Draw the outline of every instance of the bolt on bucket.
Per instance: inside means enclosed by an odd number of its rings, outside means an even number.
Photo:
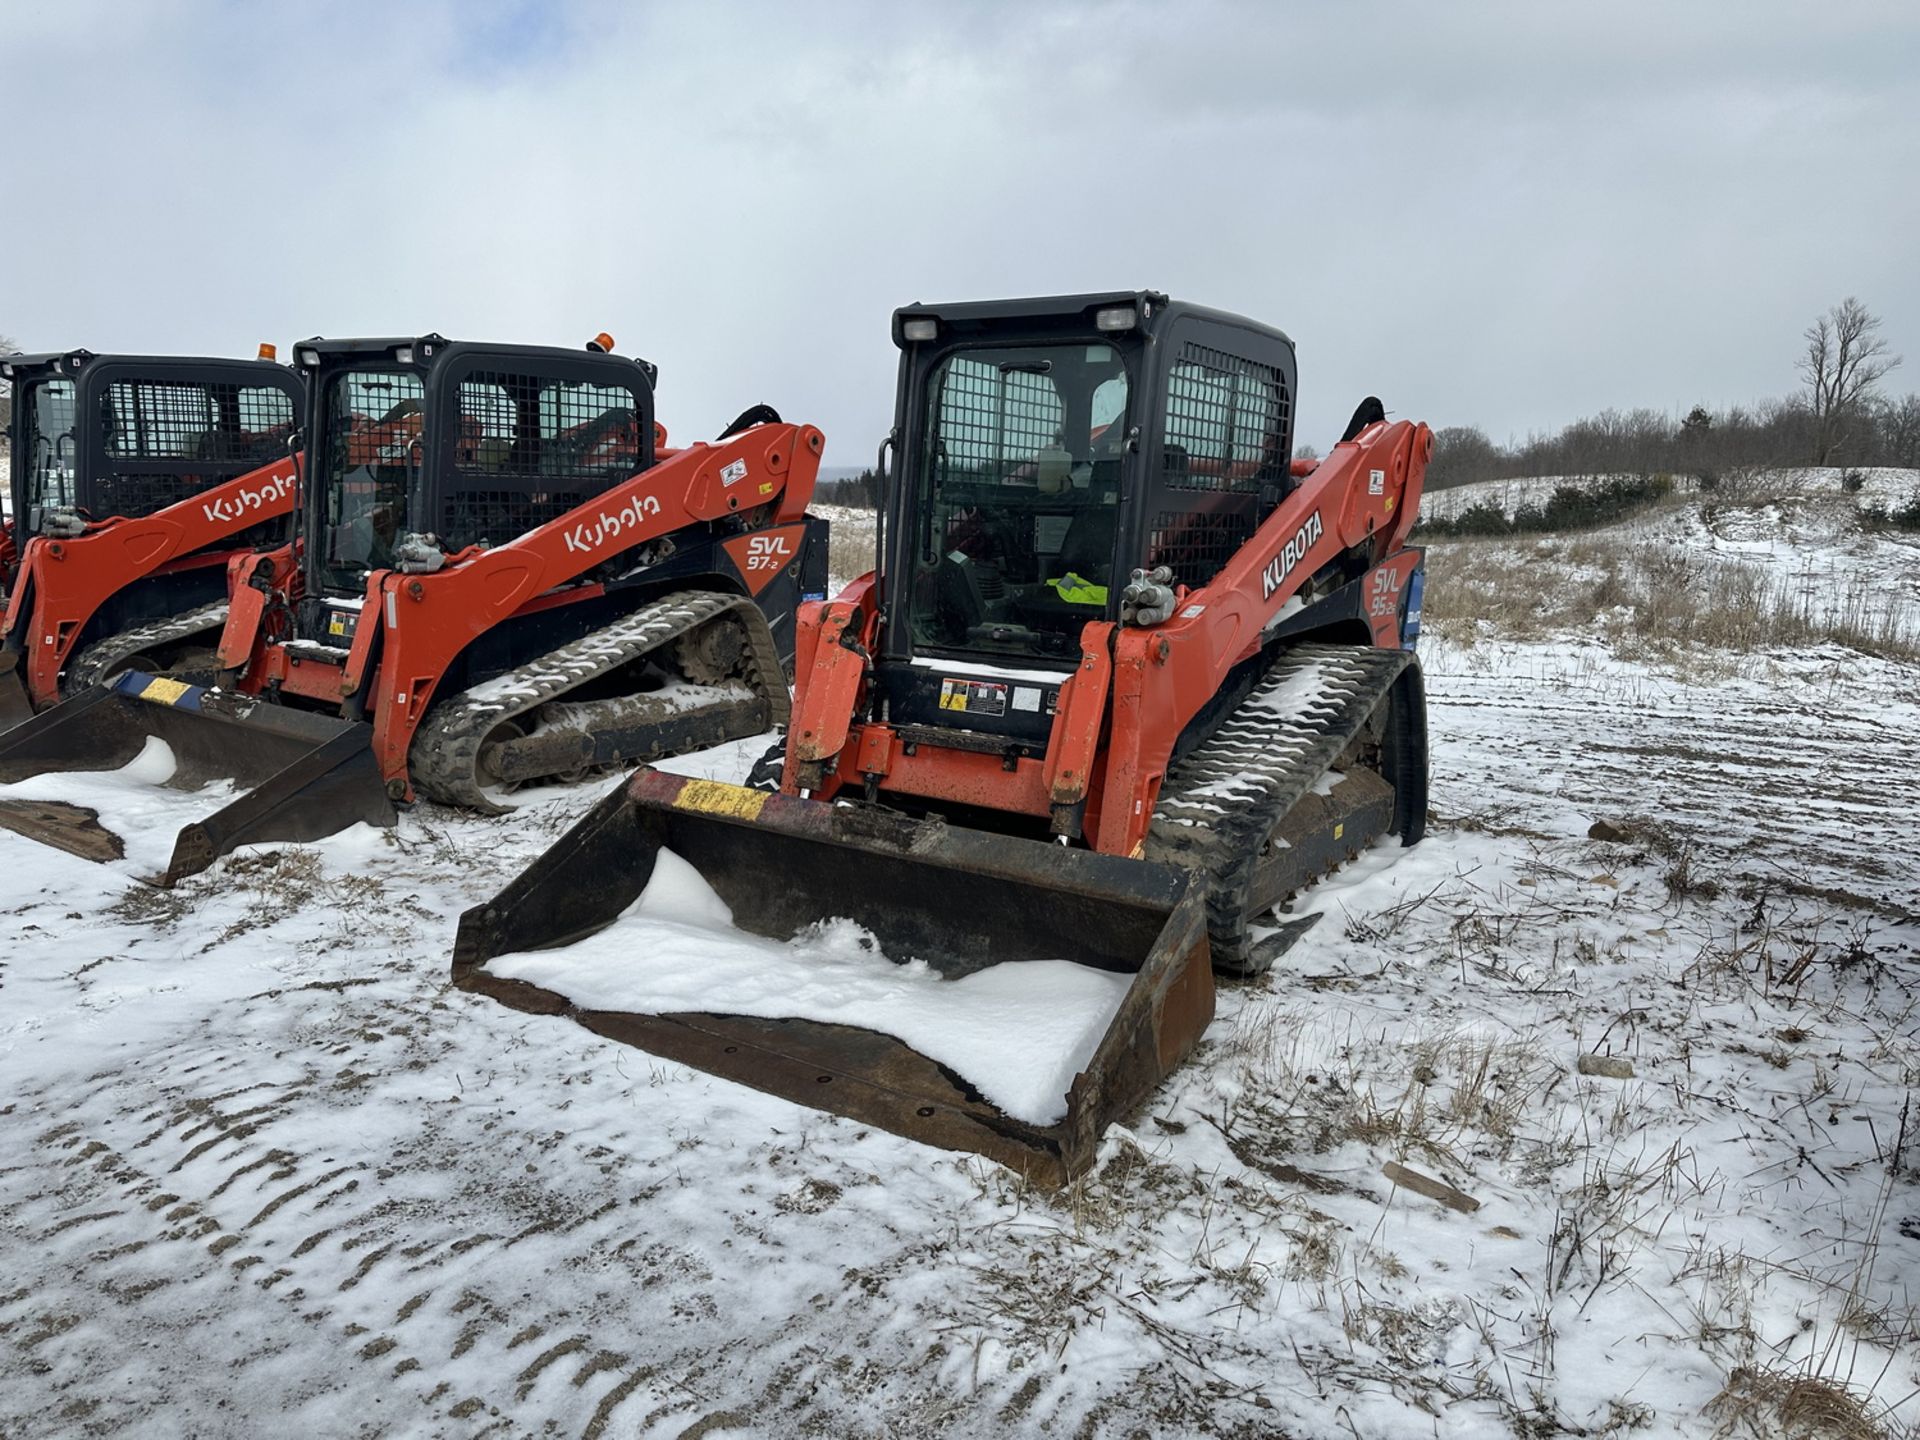
[[[1106,1127],[1130,1114],[1188,1054],[1213,1016],[1214,996],[1202,888],[1179,868],[958,828],[941,821],[817,802],[644,769],[601,802],[492,901],[467,911],[460,920],[452,967],[455,985],[532,1013],[569,1016],[599,1034],[763,1091],[944,1148],[981,1153],[1047,1185],[1061,1184],[1090,1165]],[[827,922],[857,925],[894,962],[920,961],[947,983],[988,972],[1018,981],[1005,962],[1070,961],[1102,973],[1119,999],[1085,1064],[1065,1084],[1058,1117],[1044,1123],[1010,1113],[984,1095],[988,1076],[965,1075],[881,1030],[814,1017],[729,1014],[719,993],[711,1010],[614,1010],[568,999],[563,982],[538,983],[489,970],[490,961],[523,968],[529,952],[560,952],[620,922],[669,862],[690,867],[729,911],[736,929],[782,942]],[[571,963],[563,952],[535,956],[547,976]],[[697,986],[707,967],[688,965],[680,973],[685,986]],[[642,964],[630,949],[611,946],[626,964]]]
[[[214,781],[227,780],[243,792],[221,807],[180,827],[164,871],[139,877],[164,886],[205,869],[219,857],[247,843],[315,841],[358,822],[392,826],[397,818],[372,756],[368,726],[130,670],[101,686],[91,687],[0,735],[0,787],[55,773],[116,771],[142,758],[157,740],[168,752],[163,786],[176,791],[197,791]],[[77,855],[102,862],[123,858],[126,839],[116,828],[117,815],[59,797],[45,798],[0,796],[0,826]]]

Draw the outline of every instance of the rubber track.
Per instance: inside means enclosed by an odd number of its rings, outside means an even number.
[[[729,613],[739,617],[749,637],[745,682],[770,703],[775,723],[785,725],[791,707],[785,674],[769,627],[761,611],[747,598],[719,592],[685,591],[651,602],[619,620],[476,688],[438,703],[420,727],[411,746],[409,761],[414,789],[424,797],[493,814],[501,809],[482,792],[477,779],[478,752],[487,735],[505,720],[525,715],[583,685],[664,646],[670,652],[675,639]],[[513,694],[494,693],[510,684]]]
[[[1254,917],[1246,913],[1255,867],[1273,831],[1335,763],[1413,659],[1411,652],[1356,646],[1304,644],[1288,650],[1208,740],[1168,771],[1146,840],[1145,857],[1202,872],[1209,877],[1209,927],[1220,969],[1248,970],[1249,926]]]
[[[196,609],[114,634],[85,646],[69,664],[64,693],[76,693],[108,676],[117,664],[155,645],[182,639],[203,631],[220,629],[224,626],[228,610],[227,601],[220,600]]]

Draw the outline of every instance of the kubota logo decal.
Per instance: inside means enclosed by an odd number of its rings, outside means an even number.
[[[268,510],[289,498],[294,488],[294,474],[290,471],[273,475],[259,488],[247,489],[203,503],[203,512],[207,520],[214,523],[233,523],[253,513]]]
[[[745,578],[750,593],[757,596],[775,577],[799,558],[804,526],[793,525],[743,535],[725,542],[724,547]]]
[[[1323,531],[1321,513],[1316,509],[1266,565],[1262,573],[1263,599],[1268,599],[1280,588],[1290,573],[1321,538]]]
[[[660,514],[662,506],[656,496],[639,496],[614,513],[603,511],[594,519],[580,522],[563,534],[567,551],[574,553],[590,553],[597,550],[626,531],[641,524],[647,517]]]

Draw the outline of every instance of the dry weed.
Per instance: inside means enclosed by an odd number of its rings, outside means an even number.
[[[1787,578],[1753,564],[1623,533],[1570,540],[1497,538],[1436,543],[1429,551],[1424,623],[1437,634],[1465,641],[1489,633],[1529,640],[1598,627],[1626,658],[1670,659],[1713,649],[1733,654],[1831,644],[1894,659],[1920,659],[1920,630],[1896,595],[1871,588],[1864,571],[1835,573],[1822,585]]]
[[[1707,1405],[1707,1413],[1716,1423],[1716,1437],[1749,1437],[1753,1440],[1875,1440],[1884,1440],[1887,1431],[1869,1416],[1862,1401],[1843,1387],[1823,1378],[1756,1367],[1734,1368],[1721,1392]]]

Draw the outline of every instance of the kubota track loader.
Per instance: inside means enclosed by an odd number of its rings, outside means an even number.
[[[892,324],[902,356],[877,570],[800,617],[793,714],[773,794],[641,770],[493,901],[463,916],[453,965],[456,983],[532,1010],[570,1012],[593,1029],[760,1088],[947,1147],[975,1150],[1053,1182],[1089,1164],[1104,1127],[1136,1105],[1189,1050],[1212,1017],[1212,971],[1260,973],[1311,921],[1275,909],[1379,837],[1420,838],[1426,809],[1425,695],[1411,650],[1418,628],[1422,554],[1407,547],[1433,437],[1368,400],[1325,460],[1291,465],[1296,359],[1285,334],[1237,317],[1141,292],[903,308]],[[563,991],[564,954],[537,958],[545,984],[488,969],[498,957],[559,948],[610,925],[644,892],[663,849],[692,864],[744,928],[782,939],[828,916],[865,925],[891,960],[920,959],[954,981],[1008,961],[1066,959],[1133,978],[1051,1125],[1019,1119],[985,1100],[985,1077],[959,1075],[891,1036],[808,1018],[749,1018],[726,1013],[637,1014],[573,1003]]]
[[[16,552],[0,634],[0,728],[20,723],[69,694],[130,667],[211,677],[213,645],[225,620],[227,561],[285,538],[276,524],[293,509],[295,463],[287,445],[300,424],[301,384],[288,368],[271,362],[94,354],[82,351],[0,357],[0,374],[13,383],[11,488]]]
[[[393,803],[423,797],[490,810],[521,784],[569,779],[766,730],[788,716],[787,675],[799,600],[825,592],[825,522],[807,516],[823,435],[756,407],[717,442],[667,450],[653,414],[653,368],[595,345],[584,351],[450,342],[436,335],[407,339],[308,341],[295,347],[296,368],[306,377],[310,434],[297,514],[298,543],[235,560],[212,688],[129,671],[0,736],[0,784],[52,770],[104,770],[129,763],[156,737],[172,750],[172,786],[191,790],[223,777],[246,789],[233,803],[182,828],[161,883],[195,872],[242,843],[320,838],[357,821],[393,823]],[[99,859],[117,853],[91,812],[38,802],[0,808],[0,823]]]

